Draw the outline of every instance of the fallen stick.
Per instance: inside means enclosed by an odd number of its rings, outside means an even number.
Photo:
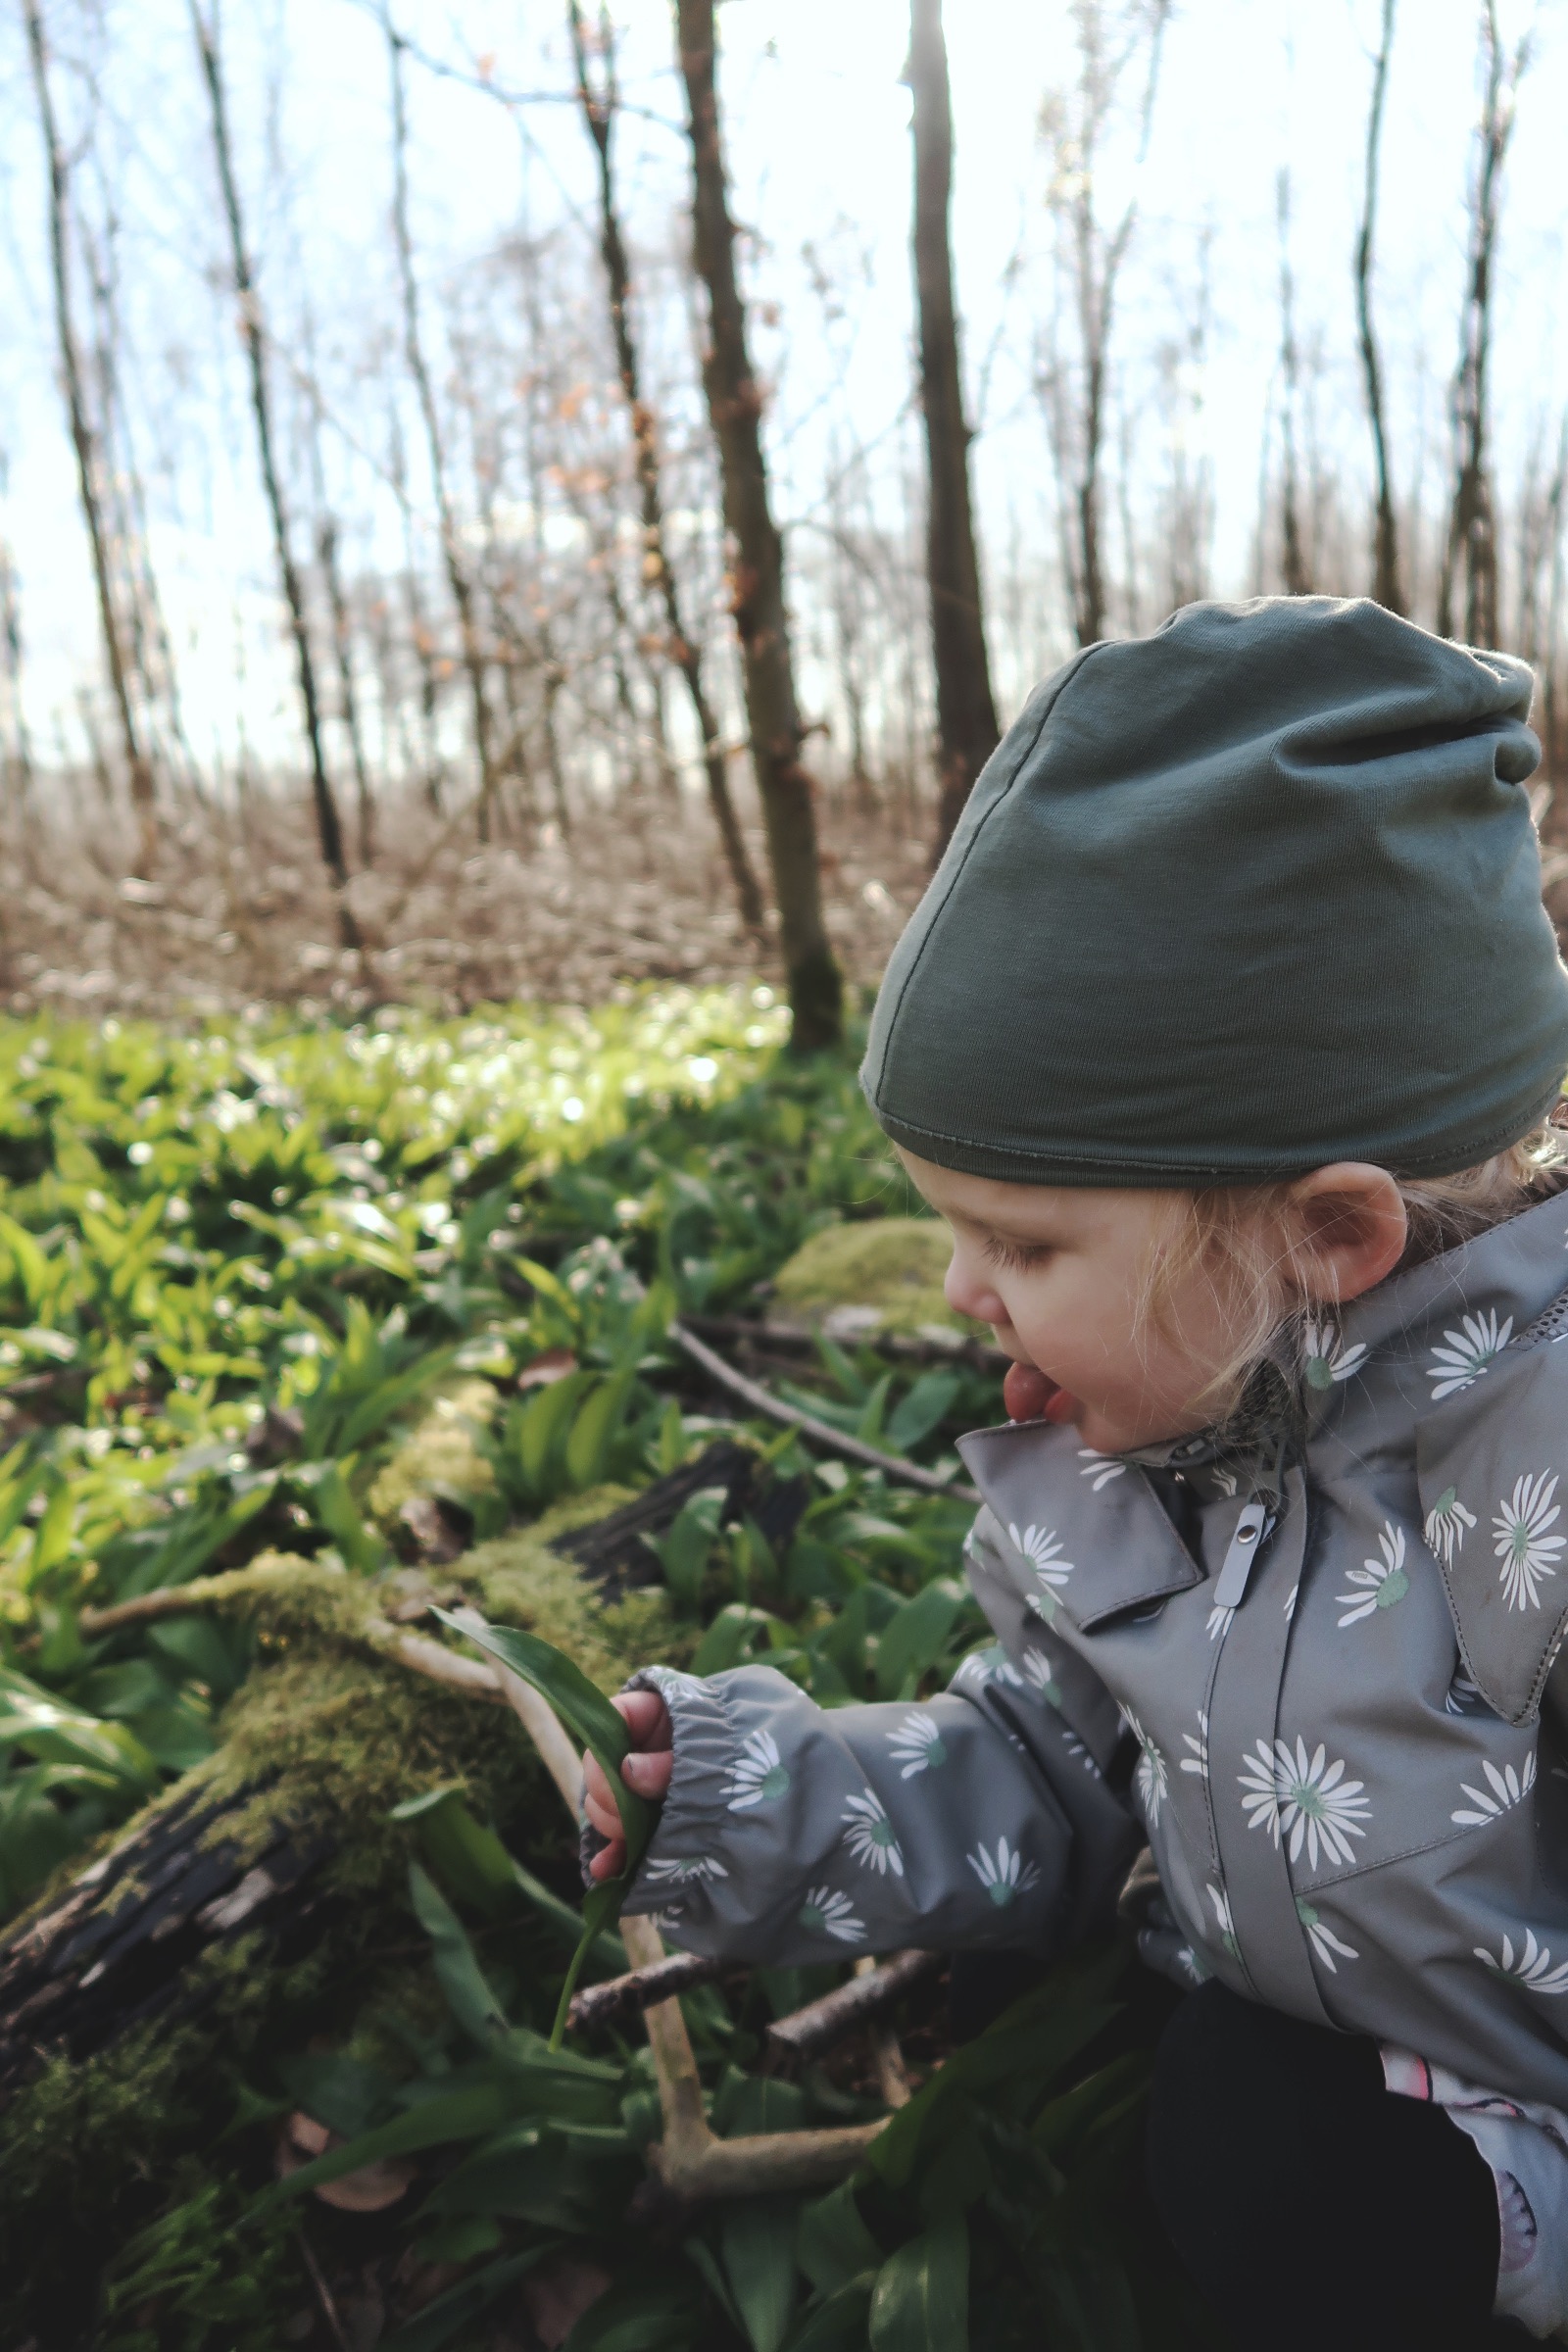
[[[837,1340],[838,1346],[863,1348],[898,1361],[922,1364],[963,1364],[977,1370],[1004,1374],[1013,1359],[992,1344],[955,1331],[948,1341],[903,1333],[869,1333]],[[790,1355],[815,1355],[819,1334],[806,1327],[747,1317],[693,1314],[684,1319],[685,1328],[706,1340],[753,1345]],[[837,1337],[829,1330],[821,1335],[832,1341]]]
[[[802,2065],[822,2055],[863,2026],[880,2017],[920,1981],[943,1967],[941,1953],[908,1948],[769,2026],[765,2036],[768,2054],[775,2064]]]
[[[712,1981],[720,1972],[723,1963],[706,1956],[679,1952],[579,1991],[570,2004],[567,2023],[574,2031],[605,2027],[641,2012],[655,2003]]]
[[[776,1397],[766,1389],[740,1373],[678,1320],[672,1319],[667,1329],[670,1340],[713,1381],[765,1417],[795,1429],[821,1448],[879,1471],[890,1481],[976,1504],[982,1500],[977,1491],[870,1446]]]

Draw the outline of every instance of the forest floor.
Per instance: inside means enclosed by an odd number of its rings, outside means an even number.
[[[78,789],[75,806],[12,817],[0,854],[11,879],[0,905],[0,1008],[177,1018],[215,1016],[259,1003],[292,1004],[304,1017],[403,1001],[439,1014],[519,999],[594,1005],[628,982],[778,979],[775,917],[766,942],[747,938],[706,802],[690,794],[641,795],[580,812],[568,836],[553,823],[478,845],[471,815],[441,823],[413,798],[383,808],[373,864],[353,873],[346,896],[364,947],[346,951],[305,807],[253,796],[245,811],[189,812],[165,833],[152,879],[131,876],[131,836]],[[892,789],[874,801],[825,793],[818,804],[828,931],[850,981],[872,986],[929,873],[932,810]],[[745,826],[754,868],[765,876],[767,857],[760,823]]]

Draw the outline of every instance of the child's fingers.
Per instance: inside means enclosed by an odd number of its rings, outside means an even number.
[[[613,1838],[593,1859],[588,1866],[588,1874],[591,1880],[598,1882],[620,1875],[625,1866],[626,1852],[623,1838]]]
[[[657,1753],[635,1752],[626,1756],[621,1763],[621,1778],[636,1794],[652,1801],[659,1801],[667,1793],[673,1770],[673,1754],[668,1748]]]
[[[673,1741],[667,1707],[657,1691],[638,1690],[620,1693],[612,1701],[624,1719],[634,1747],[640,1750],[668,1749]]]
[[[622,1837],[622,1827],[618,1813],[612,1801],[600,1800],[590,1796],[585,1799],[584,1810],[587,1820],[600,1835],[613,1839]]]

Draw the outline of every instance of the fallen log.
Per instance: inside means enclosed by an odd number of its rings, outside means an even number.
[[[656,2003],[715,1980],[724,1964],[701,1955],[677,1952],[643,1968],[639,1968],[581,1990],[573,1998],[568,2011],[568,2025],[574,2032],[601,2029],[634,2016]]]

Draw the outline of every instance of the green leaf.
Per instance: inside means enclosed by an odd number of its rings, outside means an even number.
[[[848,2281],[833,2292],[824,2303],[808,2314],[787,2344],[787,2352],[863,2352],[866,2341],[866,2320],[877,2273],[871,2271]]]
[[[391,2121],[362,2134],[288,2175],[258,2201],[264,2205],[304,2192],[383,2158],[416,2152],[425,2148],[477,2137],[498,2128],[526,2103],[524,2093],[498,2068],[490,2079],[430,2096]]]
[[[727,1499],[727,1490],[718,1486],[700,1490],[688,1498],[663,1540],[648,1539],[663,1569],[665,1583],[678,1609],[691,1616],[697,1612],[702,1584]]]
[[[596,1377],[592,1372],[576,1371],[548,1384],[535,1395],[510,1427],[510,1452],[521,1476],[527,1496],[541,1501],[550,1499],[547,1481],[551,1465],[581,1399]]]
[[[720,2224],[720,2242],[725,2275],[754,2352],[778,2352],[786,2335],[795,2300],[795,2263],[796,2210],[793,2200],[754,2197],[727,2207]]]
[[[932,1370],[921,1376],[910,1388],[887,1422],[885,1437],[898,1451],[909,1452],[936,1429],[946,1417],[962,1386],[959,1375],[950,1371]]]
[[[805,2206],[799,2214],[796,2256],[799,2266],[818,2293],[830,2295],[851,2281],[880,2269],[883,2253],[861,2217],[851,2180],[844,2182],[826,2195]]]
[[[871,2352],[967,2352],[968,2230],[963,2217],[953,2217],[899,2249],[882,2267],[872,2293],[868,2333]]]
[[[382,2352],[435,2352],[460,2329],[480,2316],[518,2278],[541,2260],[551,2249],[543,2244],[494,2262],[443,2293],[390,2338],[383,2339]]]
[[[664,2352],[678,2346],[681,2352],[693,2352],[700,2339],[695,2289],[682,2283],[656,2280],[614,2286],[584,2314],[565,2340],[563,2352]]]
[[[577,1415],[565,1445],[564,1461],[569,1485],[579,1492],[599,1482],[605,1474],[605,1466],[636,1378],[634,1371],[622,1371],[605,1379],[586,1400]]]
[[[936,1579],[904,1604],[880,1635],[877,1647],[875,1676],[878,1694],[882,1699],[912,1694],[920,1679],[940,1655],[966,1597],[965,1590],[951,1579]]]
[[[432,1943],[432,1965],[456,2020],[480,2047],[488,2047],[509,2030],[506,2015],[483,1975],[467,1937],[455,1914],[418,1864],[412,1864],[409,1873],[410,1895],[418,1920]]]
[[[536,1636],[517,1629],[469,1628],[439,1607],[432,1612],[450,1628],[493,1655],[540,1692],[552,1706],[573,1739],[591,1751],[603,1769],[619,1812],[628,1856],[622,1876],[598,1883],[585,1897],[583,1934],[565,1976],[551,2040],[552,2049],[560,2047],[571,1995],[592,1943],[616,1919],[633,1872],[652,1836],[657,1811],[626,1787],[619,1766],[632,1745],[622,1717],[569,1657]]]

